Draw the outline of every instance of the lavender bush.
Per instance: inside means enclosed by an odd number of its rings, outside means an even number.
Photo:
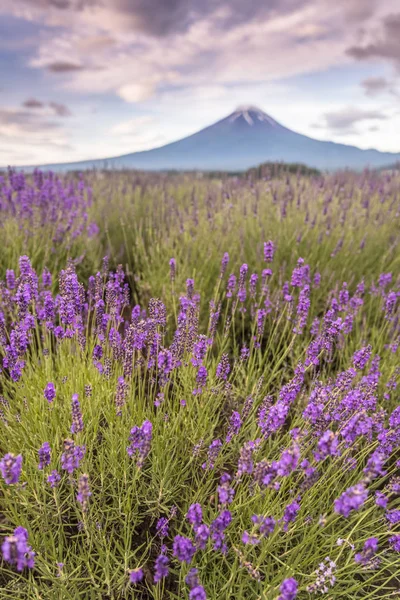
[[[37,598],[249,599],[286,600],[317,598],[390,598],[399,592],[400,544],[400,410],[398,398],[400,328],[399,177],[365,174],[313,179],[298,177],[253,183],[230,180],[224,182],[123,174],[87,175],[94,190],[93,219],[104,225],[95,242],[107,258],[95,266],[95,254],[86,257],[95,269],[87,278],[67,234],[59,241],[65,263],[46,261],[53,254],[10,256],[0,287],[0,489],[0,597]],[[32,237],[31,248],[40,247],[35,224],[18,211],[11,218]],[[76,224],[85,223],[86,195],[78,195]],[[63,202],[66,181],[60,181],[53,192],[55,204]],[[49,201],[41,227],[52,227]],[[84,243],[90,235],[85,224],[79,235]],[[10,218],[10,207],[1,204],[5,222]]]

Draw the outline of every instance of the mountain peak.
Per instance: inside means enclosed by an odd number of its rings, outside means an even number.
[[[256,121],[265,122],[274,127],[278,126],[278,123],[271,117],[258,107],[253,105],[241,105],[236,108],[236,110],[230,115],[229,120],[232,122],[239,118],[243,118],[250,126],[254,125]]]

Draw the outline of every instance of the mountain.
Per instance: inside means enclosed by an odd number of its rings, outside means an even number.
[[[322,170],[375,168],[392,164],[400,160],[400,153],[386,153],[371,149],[365,150],[352,146],[325,141],[320,141],[297,133],[285,127],[255,106],[241,106],[228,116],[212,125],[178,141],[154,149],[111,158],[44,166],[58,171],[77,170],[93,168],[105,168],[151,170],[164,170],[241,171],[265,162],[283,162],[294,163],[299,162]]]

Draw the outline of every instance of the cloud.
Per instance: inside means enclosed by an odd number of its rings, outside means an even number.
[[[66,61],[54,61],[43,66],[51,72],[56,74],[69,73],[79,71],[83,69],[83,66],[79,64],[73,63]]]
[[[27,108],[36,109],[40,109],[44,107],[44,104],[40,101],[34,98],[30,98],[23,102],[23,107]]]
[[[41,115],[25,110],[9,108],[0,108],[0,131],[5,135],[9,132],[12,136],[12,132],[18,130],[25,131],[25,133],[33,133],[44,130],[55,130],[60,126],[55,122],[50,120],[46,117],[43,118]]]
[[[129,102],[135,103],[136,102],[142,102],[152,97],[155,91],[156,86],[150,82],[144,82],[142,83],[136,83],[126,84],[122,86],[118,90],[118,95],[123,99]]]
[[[71,116],[71,112],[69,108],[65,105],[57,102],[50,102],[49,105],[56,115],[62,117],[66,117]]]
[[[400,13],[387,15],[383,20],[381,31],[377,35],[378,39],[364,45],[354,45],[347,49],[348,55],[359,60],[380,59],[390,60],[395,64],[396,68],[400,70]]]
[[[385,77],[371,77],[362,81],[361,84],[365,91],[368,96],[375,96],[379,94],[388,90],[390,86],[390,84]]]
[[[389,117],[377,110],[369,110],[353,107],[347,107],[342,109],[325,113],[324,118],[324,127],[329,129],[334,132],[343,135],[351,134],[355,132],[355,125],[364,122],[385,120]]]

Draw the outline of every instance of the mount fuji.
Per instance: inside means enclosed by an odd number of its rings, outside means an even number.
[[[371,149],[365,150],[352,146],[326,141],[320,141],[295,132],[283,126],[256,106],[240,106],[230,115],[190,136],[154,149],[132,153],[117,157],[61,164],[45,165],[45,167],[60,171],[81,170],[93,168],[155,170],[241,171],[265,162],[301,163],[323,170],[333,170],[346,168],[359,170],[368,167],[390,167],[400,160],[400,153],[387,153]]]

